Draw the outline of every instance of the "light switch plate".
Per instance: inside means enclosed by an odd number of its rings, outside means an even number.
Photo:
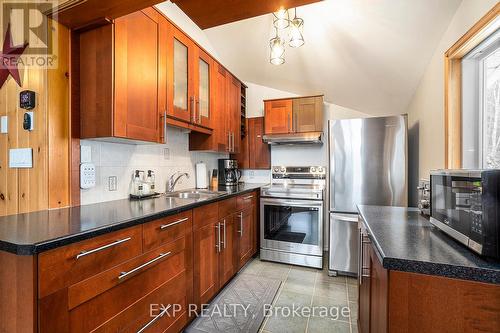
[[[92,151],[91,146],[86,146],[82,145],[81,147],[80,145],[80,163],[91,163],[92,161]]]
[[[32,148],[19,148],[17,149],[10,149],[9,152],[9,167],[12,168],[32,168],[33,166],[32,152]]]
[[[9,133],[8,132],[8,116],[1,116],[0,119],[0,133],[5,134]]]
[[[80,166],[80,186],[82,189],[86,189],[94,187],[96,184],[96,169],[94,164],[90,163],[82,163]]]

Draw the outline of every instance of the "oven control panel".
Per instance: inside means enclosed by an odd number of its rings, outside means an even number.
[[[272,178],[277,179],[287,178],[294,179],[326,179],[326,168],[322,166],[296,166],[292,167],[278,166],[272,166]]]

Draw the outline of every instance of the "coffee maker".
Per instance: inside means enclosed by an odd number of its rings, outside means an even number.
[[[237,160],[231,159],[218,159],[218,182],[219,186],[233,186],[237,185],[239,180],[241,176],[241,172],[238,168]]]

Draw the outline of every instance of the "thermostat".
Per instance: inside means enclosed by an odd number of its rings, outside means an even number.
[[[36,105],[35,96],[35,91],[25,90],[20,92],[20,108],[22,108],[28,110],[34,109]]]

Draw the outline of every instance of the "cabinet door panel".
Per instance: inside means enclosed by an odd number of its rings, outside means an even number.
[[[269,101],[265,102],[265,134],[283,134],[290,133],[292,129],[292,100],[278,100],[276,101]]]
[[[219,287],[218,278],[218,254],[216,246],[218,243],[218,222],[216,221],[199,229],[194,232],[194,251],[193,255],[194,267],[194,302],[199,305],[208,302],[217,292]]]
[[[238,253],[238,257],[239,267],[242,267],[248,260],[251,256],[253,247],[252,245],[253,239],[254,217],[254,207],[250,206],[249,208],[244,210],[238,214],[236,220],[237,226],[236,226],[238,237],[239,237],[238,242],[239,246]]]
[[[228,216],[220,221],[221,231],[221,240],[220,265],[220,287],[227,283],[236,272],[235,243],[234,238],[235,230],[235,226],[233,216]]]
[[[191,121],[192,114],[191,114],[194,102],[194,97],[192,93],[192,52],[192,43],[190,39],[175,27],[171,26],[169,30],[167,58],[167,82],[171,84],[167,84],[167,111],[168,115],[187,122]]]
[[[248,132],[250,148],[249,147],[250,153],[250,168],[255,169],[270,169],[270,148],[267,143],[263,142],[264,128],[264,117],[259,117],[257,118],[250,118],[249,121]]]
[[[215,88],[215,108],[213,117],[214,131],[214,135],[216,135],[216,140],[217,150],[221,152],[227,152],[229,145],[229,138],[226,117],[227,119],[227,77],[229,73],[219,64],[217,64],[215,72],[216,77]]]
[[[370,250],[370,279],[371,283],[370,290],[370,332],[387,332],[388,314],[388,271],[384,269],[375,252],[376,250],[372,247]]]
[[[114,136],[147,141],[158,141],[159,135],[158,90],[158,49],[159,23],[143,12],[139,11],[119,18],[115,20],[115,98],[114,121]]]
[[[322,101],[322,97],[309,97],[307,98],[299,98],[293,100],[293,129],[296,133],[316,131],[322,131],[323,121],[323,114],[322,109],[323,105]]]
[[[195,101],[193,122],[199,125],[207,127],[212,127],[210,122],[212,109],[212,98],[213,94],[211,90],[211,78],[212,72],[211,68],[213,64],[213,61],[210,56],[200,49],[196,49],[196,56],[194,62],[195,88]]]

